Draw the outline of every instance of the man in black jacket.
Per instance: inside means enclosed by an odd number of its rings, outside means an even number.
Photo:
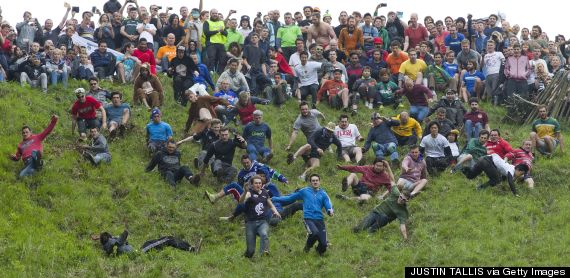
[[[441,98],[430,110],[427,116],[428,117],[434,113],[440,108],[444,108],[446,113],[445,112],[446,118],[450,120],[457,129],[463,124],[463,116],[467,111],[462,103],[457,97],[456,91],[452,89],[446,89],[446,98]]]
[[[192,184],[198,185],[200,180],[200,176],[198,175],[194,176],[191,171],[187,166],[181,166],[180,162],[181,154],[177,149],[177,144],[173,141],[169,141],[167,144],[166,151],[159,151],[154,154],[151,160],[145,169],[146,172],[151,172],[158,164],[158,170],[163,178],[165,178],[172,187],[176,187],[176,183],[185,178]]]
[[[203,160],[203,165],[201,169],[201,175],[203,175],[210,159],[215,155],[215,159],[210,164],[211,170],[214,176],[221,182],[228,183],[233,180],[237,173],[237,169],[232,164],[233,159],[236,147],[243,149],[246,149],[247,143],[243,137],[236,133],[233,140],[229,140],[229,129],[226,127],[221,127],[219,134],[220,139],[210,145],[206,154]]]
[[[184,93],[186,90],[194,85],[193,79],[194,75],[198,75],[198,69],[192,58],[185,54],[186,47],[181,45],[177,47],[176,56],[170,62],[168,70],[168,76],[173,77],[173,85],[174,97],[175,101],[179,103],[185,107],[188,101],[188,100]]]

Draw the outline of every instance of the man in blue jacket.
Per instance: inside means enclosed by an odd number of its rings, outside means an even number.
[[[310,250],[317,240],[319,242],[315,250],[322,256],[326,251],[328,242],[327,241],[325,223],[324,224],[322,209],[324,208],[329,216],[334,217],[334,211],[329,197],[324,190],[320,188],[320,176],[317,174],[312,174],[309,178],[311,185],[289,195],[271,198],[273,202],[287,202],[287,203],[299,200],[303,200],[304,222],[306,228],[308,232],[308,236],[304,250],[306,253]]]

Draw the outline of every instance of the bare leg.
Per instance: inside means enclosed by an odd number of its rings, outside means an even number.
[[[319,167],[320,165],[320,160],[317,158],[311,158],[308,163],[309,167],[307,167],[305,171],[302,174],[302,176],[306,176],[306,174],[310,172],[310,171]]]
[[[416,182],[414,186],[414,190],[411,192],[411,196],[413,196],[417,194],[419,192],[425,187],[427,183],[427,179],[421,179],[420,181]]]

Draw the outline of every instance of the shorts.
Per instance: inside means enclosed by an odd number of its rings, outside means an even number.
[[[354,146],[351,146],[347,147],[343,147],[342,149],[342,153],[343,157],[344,155],[348,155],[350,157],[354,156],[355,149],[360,147]]]
[[[412,182],[406,179],[402,178],[401,177],[398,181],[399,184],[401,180],[403,183],[403,189],[412,192],[415,187],[415,182]]]
[[[314,148],[312,147],[310,152],[308,156],[309,159],[314,158],[320,159],[321,157],[322,156],[318,153],[317,148]]]
[[[357,184],[352,186],[352,193],[353,191],[354,195],[359,196],[363,194],[365,194],[374,195],[375,193],[369,190],[367,185],[361,182],[360,182]]]
[[[540,153],[545,154],[547,153],[546,144],[545,140],[544,139],[540,139],[538,140],[537,141],[537,149]],[[554,151],[559,144],[559,140],[553,138],[553,150],[551,151]]]
[[[342,98],[340,94],[336,94],[338,95],[332,96],[328,98],[329,104],[331,107],[332,108],[338,109],[343,108]]]

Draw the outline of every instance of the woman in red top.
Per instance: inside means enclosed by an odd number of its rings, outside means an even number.
[[[253,120],[253,113],[256,109],[255,104],[260,104],[265,105],[269,104],[269,100],[261,98],[255,97],[251,97],[250,92],[241,92],[239,95],[239,99],[236,105],[238,114],[240,118],[240,123],[244,126]]]

